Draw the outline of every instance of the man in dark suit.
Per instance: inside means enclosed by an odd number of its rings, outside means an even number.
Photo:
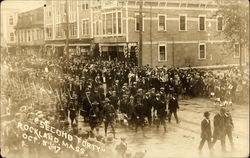
[[[224,135],[228,136],[229,141],[231,146],[231,150],[234,150],[234,146],[232,133],[234,126],[232,117],[229,110],[228,109],[225,115],[225,130],[226,134]]]
[[[169,113],[169,124],[171,121],[172,113],[174,113],[174,116],[176,120],[176,123],[179,124],[179,120],[177,114],[177,109],[179,109],[179,106],[178,101],[175,95],[170,94],[169,107],[168,105]]]
[[[164,129],[164,132],[167,132],[166,128],[166,124],[165,121],[167,112],[166,111],[166,104],[165,100],[164,100],[160,98],[160,94],[156,94],[156,99],[154,107],[154,111],[156,111],[156,119],[157,117],[156,126],[158,130],[160,124],[163,125]]]
[[[203,147],[203,146],[207,140],[208,146],[208,148],[211,150],[212,145],[211,140],[212,136],[211,127],[210,120],[209,118],[210,114],[209,112],[205,112],[204,115],[205,118],[202,120],[201,125],[201,139],[199,147],[199,151],[201,151]]]
[[[225,108],[221,108],[219,113],[214,116],[214,124],[213,141],[212,143],[214,147],[214,145],[218,139],[219,140],[221,141],[221,149],[224,153],[225,151],[225,138],[226,134],[225,119],[225,114],[226,110]]]

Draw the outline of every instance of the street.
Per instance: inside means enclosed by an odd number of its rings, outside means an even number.
[[[123,137],[127,138],[128,147],[128,151],[146,151],[146,158],[155,158],[178,157],[209,157],[210,155],[207,144],[204,145],[203,150],[201,154],[199,154],[198,147],[200,140],[200,123],[203,117],[203,112],[207,110],[211,112],[211,116],[210,116],[212,128],[213,130],[213,123],[212,123],[214,115],[219,111],[219,107],[212,102],[206,99],[196,98],[193,99],[180,101],[180,109],[178,115],[181,121],[181,124],[176,124],[173,117],[171,124],[167,123],[167,133],[163,133],[163,128],[161,125],[158,131],[157,131],[156,127],[146,128],[146,134],[147,138],[144,138],[139,128],[138,133],[137,133],[127,128],[120,128],[116,129],[117,138]],[[235,149],[232,153],[231,148],[227,137],[226,140],[226,147],[227,151],[226,153],[222,153],[220,148],[220,144],[219,140],[215,145],[213,155],[210,157],[248,157],[249,142],[248,131],[249,130],[248,123],[249,116],[248,109],[248,105],[233,105],[232,115],[234,123],[235,128],[233,134],[234,141],[235,145]],[[99,133],[104,135],[104,130],[105,129],[101,128]]]

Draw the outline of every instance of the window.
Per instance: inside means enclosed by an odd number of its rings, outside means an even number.
[[[240,57],[240,45],[239,44],[235,44],[234,47],[234,57],[236,58]]]
[[[205,16],[199,16],[199,24],[198,22],[199,26],[199,31],[205,31],[206,29],[206,21]]]
[[[199,59],[206,59],[206,47],[204,43],[200,44],[199,45]]]
[[[37,37],[36,30],[33,30],[34,35],[33,36],[33,40],[37,40]]]
[[[39,35],[40,31],[38,30],[37,29],[36,34],[37,40],[40,39]]]
[[[76,22],[72,23],[69,24],[70,36],[76,36],[77,32],[77,26]]]
[[[82,10],[85,10],[86,6],[85,8],[85,4],[82,4]]]
[[[113,33],[111,34],[116,34],[116,13],[113,13],[112,15],[112,19],[113,25],[112,23],[113,27]]]
[[[32,36],[31,39],[33,42],[34,38],[34,34],[35,36],[34,30],[30,31],[32,32]]]
[[[179,21],[180,19],[179,24],[179,30],[182,31],[186,31],[187,29],[186,22],[187,18],[186,20],[186,15],[181,15]]]
[[[48,39],[52,38],[52,26],[48,26],[46,29],[46,32],[47,38],[50,38]]]
[[[96,21],[95,26],[96,31],[96,35],[99,35],[99,21]]]
[[[158,18],[158,31],[165,31],[166,29],[166,16],[164,15],[159,15]]]
[[[9,25],[13,25],[14,21],[13,16],[10,16],[9,19]]]
[[[55,28],[56,34],[57,38],[58,37],[62,36],[62,28],[60,24],[56,24]]]
[[[166,44],[160,44],[158,48],[158,60],[161,61],[167,61],[167,55],[166,48]]]
[[[122,32],[122,23],[121,12],[114,12],[110,13],[106,13],[102,14],[102,21],[97,22],[99,23],[98,25],[102,25],[102,30],[103,30],[102,34],[105,35],[110,35],[121,34]],[[96,28],[100,29],[99,26],[98,27],[96,26],[95,30]],[[94,23],[94,25],[97,25],[97,24]]]
[[[89,33],[89,20],[84,19],[86,20],[82,20],[82,35],[88,35]]]
[[[103,14],[102,17],[102,24],[103,28],[102,26],[103,30],[103,35],[107,34],[106,33],[106,14]]]
[[[112,13],[108,13],[110,14],[106,14],[106,34],[110,35],[111,33],[112,35]]]
[[[135,31],[140,31],[140,16],[141,15],[137,14],[135,16]],[[142,19],[142,29],[144,32],[144,19]],[[143,17],[142,16],[142,18],[143,18]]]
[[[122,26],[122,21],[121,12],[118,12],[118,34],[121,34],[122,32],[122,27],[121,24]]]
[[[31,41],[31,38],[30,31],[28,31],[28,41]]]
[[[217,31],[222,31],[223,29],[223,18],[221,17],[217,17]]]
[[[10,41],[14,41],[14,33],[12,31],[10,34]]]

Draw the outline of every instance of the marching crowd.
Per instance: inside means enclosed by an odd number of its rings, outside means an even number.
[[[18,58],[6,58],[5,62],[11,65],[13,69],[24,66],[26,60],[30,67],[36,71],[27,71],[21,75],[24,81],[34,81],[45,86],[57,95],[57,102],[56,106],[57,114],[53,116],[46,114],[47,119],[52,121],[57,120],[58,128],[67,130],[76,134],[79,132],[77,127],[79,126],[78,119],[80,114],[84,118],[84,122],[88,123],[91,130],[89,133],[85,133],[86,138],[91,137],[99,139],[101,143],[103,139],[99,136],[99,128],[103,123],[106,137],[109,125],[115,138],[116,136],[115,127],[115,123],[120,123],[126,125],[137,132],[140,127],[143,132],[143,136],[145,136],[144,127],[155,125],[156,127],[163,126],[164,133],[167,131],[166,124],[166,120],[171,123],[171,118],[173,113],[177,124],[180,122],[177,113],[179,107],[178,100],[187,97],[203,97],[214,98],[222,104],[231,104],[237,101],[236,97],[237,93],[242,92],[248,88],[241,88],[248,86],[248,78],[246,73],[242,73],[235,67],[229,68],[228,70],[220,71],[205,70],[192,68],[183,69],[163,66],[164,67],[137,66],[132,63],[117,61],[99,61],[91,60],[85,61],[79,56],[73,55],[68,58],[51,59],[50,61],[38,59],[34,56],[24,59],[22,63]],[[124,157],[126,147],[125,139],[122,139],[121,152],[121,156]],[[206,137],[201,142],[199,149],[201,149],[205,141],[209,141],[209,147],[212,141]],[[33,115],[38,117],[38,113],[32,113]],[[69,116],[71,123],[67,122]],[[73,127],[70,130],[69,126]],[[34,116],[28,115],[32,118]],[[40,115],[39,117],[45,117]]]

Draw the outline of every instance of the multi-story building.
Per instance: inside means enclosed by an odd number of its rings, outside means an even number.
[[[15,52],[16,46],[16,37],[15,30],[14,28],[17,22],[17,15],[19,11],[18,9],[12,8],[7,8],[1,7],[1,48],[7,48],[9,52]]]
[[[42,52],[44,45],[44,19],[43,6],[39,8],[35,9],[18,14],[18,20],[17,24],[15,28],[16,29],[17,41],[17,45],[21,53],[26,53],[31,54],[42,55],[38,52],[42,53],[43,51]]]
[[[91,45],[98,44],[100,52],[100,56],[104,59],[111,60],[116,58],[120,60],[128,58],[137,60],[140,29],[139,17],[141,1],[142,3],[143,27],[142,36],[142,65],[163,66],[163,65],[185,67],[190,65],[195,66],[204,66],[230,64],[239,64],[239,46],[235,45],[234,50],[224,46],[229,44],[222,35],[223,29],[223,17],[216,14],[218,7],[214,0],[127,0],[108,0],[102,1],[98,0],[88,1],[83,1],[67,0],[68,4],[70,43],[71,49],[82,50],[79,52],[91,52]],[[45,23],[47,29],[46,34],[46,43],[50,43],[55,46],[65,46],[65,29],[60,29],[60,25],[65,25],[65,20],[66,13],[65,8],[66,0],[62,1],[54,1],[48,3],[45,13],[46,18]],[[243,58],[245,58],[247,49],[244,49]],[[61,34],[59,30],[64,30]],[[61,5],[56,4],[61,2]]]

